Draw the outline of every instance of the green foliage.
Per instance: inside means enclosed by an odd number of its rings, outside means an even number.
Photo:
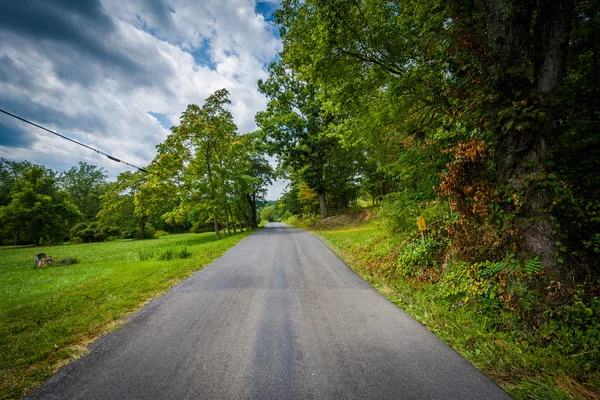
[[[70,225],[82,216],[75,205],[70,202],[66,193],[59,188],[53,172],[43,167],[28,164],[24,165],[18,176],[14,177],[13,183],[10,193],[10,202],[6,205],[0,207],[0,224],[5,235],[11,234],[14,244],[32,243],[39,244],[43,240],[47,242],[64,240],[67,236]]]
[[[397,260],[397,271],[400,276],[413,278],[423,274],[428,268],[438,268],[437,259],[441,250],[443,249],[443,243],[437,241],[433,239],[427,238],[425,239],[414,239],[402,247],[400,254]]]
[[[262,211],[261,210],[260,217],[262,221],[271,222],[275,222],[280,220],[280,218],[278,214],[277,209],[275,205],[265,207]]]
[[[72,203],[76,205],[80,212],[82,213],[85,220],[91,220],[95,218],[100,208],[100,197],[103,193],[107,178],[106,171],[102,168],[79,161],[78,167],[73,167],[69,170],[61,174],[58,179],[61,187],[69,194],[69,198]]]
[[[548,320],[540,326],[541,334],[548,344],[567,356],[576,357],[585,357],[587,363],[583,366],[586,372],[592,373],[600,368],[600,354],[598,350],[600,346],[600,298],[596,297],[588,298],[579,297],[585,294],[584,290],[579,290],[580,295],[573,295],[573,301],[547,311]]]
[[[403,235],[409,234],[413,234],[417,232],[417,219],[420,217],[424,218],[427,226],[431,230],[437,235],[446,228],[446,224],[454,222],[456,218],[456,214],[452,215],[449,205],[441,201],[422,201],[413,197],[414,193],[402,191],[385,196],[381,203],[381,207],[379,212],[388,227],[392,232]]]
[[[263,157],[261,144],[256,134],[239,135],[231,113],[226,107],[231,103],[227,89],[220,89],[207,98],[202,106],[190,104],[181,116],[180,125],[172,127],[172,132],[165,141],[157,146],[158,153],[149,167],[150,175],[134,196],[136,212],[154,223],[158,219],[170,224],[178,224],[189,220],[194,231],[202,231],[207,221],[212,221],[213,229],[219,238],[221,230],[226,229],[229,233],[239,225],[254,229],[257,225],[257,202],[266,192],[265,186],[271,181],[272,172],[267,160]]]
[[[121,231],[116,227],[109,227],[102,225],[98,222],[92,222],[88,223],[82,222],[76,224],[71,228],[70,233],[71,239],[81,243],[88,242],[98,242],[110,239],[115,239],[121,237]]]
[[[192,253],[188,249],[187,242],[183,242],[179,243],[175,242],[176,243],[171,243],[165,246],[145,248],[141,248],[139,251],[139,261],[145,261],[154,259],[164,261],[168,261],[178,259],[185,259],[191,257]]]

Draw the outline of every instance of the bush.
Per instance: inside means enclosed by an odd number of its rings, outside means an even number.
[[[293,216],[293,215],[289,210],[285,210],[287,211],[280,217],[281,221],[285,221],[289,219],[289,218]]]
[[[411,198],[403,193],[393,193],[386,196],[381,205],[380,211],[381,215],[391,231],[395,233],[405,234],[408,232],[416,232],[417,228],[417,218],[422,217],[425,219],[428,229],[436,232],[445,230],[447,223],[451,222],[456,215],[452,215],[448,204],[441,201],[418,201]]]
[[[431,238],[426,238],[424,239],[415,239],[411,241],[402,248],[397,264],[397,271],[401,276],[408,277],[415,277],[420,275],[425,272],[426,269],[438,267],[437,258],[443,249],[443,243],[437,241]]]
[[[190,227],[190,232],[193,233],[201,233],[214,231],[214,226],[212,223],[208,223],[203,221],[193,222],[191,229]]]
[[[142,232],[140,228],[138,227],[135,232],[134,237],[136,239],[152,239],[156,238],[156,231],[153,225],[149,223],[147,223],[146,222],[143,236],[142,237]]]
[[[84,232],[88,229],[88,224],[84,222],[81,222],[76,224],[71,228],[70,232],[70,236],[71,240],[76,238],[81,240],[82,242],[85,241],[85,236]]]

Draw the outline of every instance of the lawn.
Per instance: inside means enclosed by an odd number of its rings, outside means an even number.
[[[398,250],[401,245],[399,238],[390,234],[376,221],[364,222],[356,221],[345,226],[323,226],[315,232],[357,273],[391,301],[403,309],[465,357],[517,399],[600,399],[597,389],[600,385],[596,366],[584,363],[576,357],[562,354],[557,346],[539,345],[534,333],[522,331],[503,320],[503,316],[492,313],[475,303],[458,307],[444,296],[439,284],[430,284],[397,277],[393,272],[397,263]],[[291,221],[294,225],[310,228],[304,221]]]
[[[251,232],[245,232],[216,241],[215,233],[166,235],[156,240],[111,242],[39,247],[0,248],[0,399],[20,398],[36,387],[67,362],[85,353],[87,345],[96,338],[119,326],[129,314],[139,309],[146,301],[163,293],[176,283],[209,263]],[[34,257],[41,252],[51,255],[54,259],[75,258],[79,263],[66,266],[52,266],[35,270]],[[183,252],[189,255],[182,259],[160,260]]]

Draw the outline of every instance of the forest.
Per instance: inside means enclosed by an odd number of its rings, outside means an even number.
[[[0,159],[0,236],[3,244],[20,245],[25,244],[82,243],[119,239],[147,239],[168,233],[214,231],[218,239],[225,231],[229,234],[258,227],[258,214],[260,206],[272,177],[272,169],[263,154],[256,134],[239,135],[231,114],[223,106],[229,103],[228,92],[223,89],[210,96],[202,107],[191,104],[181,117],[181,125],[172,128],[172,133],[165,142],[157,146],[157,156],[145,170],[121,173],[116,181],[109,183],[104,169],[84,162],[62,173],[25,161],[19,162]]]
[[[504,368],[500,350],[484,362],[502,382],[526,387],[533,374],[548,377],[547,384],[560,386],[565,374],[584,385],[569,396],[596,398],[600,384],[598,380],[600,333],[600,83],[600,3],[592,1],[398,1],[285,0],[276,15],[283,43],[280,60],[270,65],[270,78],[259,82],[259,89],[270,99],[266,110],[255,117],[268,152],[279,160],[278,172],[291,179],[290,189],[265,216],[319,228],[326,217],[350,211],[369,201],[387,233],[323,233],[334,238],[363,269],[365,276],[411,293],[401,306],[409,307],[421,296],[426,304],[436,301],[444,308],[480,321],[487,340],[510,337],[504,355],[515,362]],[[428,227],[423,237],[417,229],[417,218],[423,218]],[[476,359],[482,343],[465,347]],[[443,323],[433,322],[442,336],[451,330]],[[515,353],[532,355],[528,361],[517,363]],[[542,398],[561,398],[542,391]],[[512,394],[528,397],[534,394],[516,391]]]
[[[218,90],[201,105],[189,105],[165,141],[157,146],[157,157],[142,171],[122,173],[115,182],[109,182],[103,169],[84,163],[61,174],[28,162],[0,161],[0,234],[4,244],[42,244],[68,240],[82,242],[121,238],[151,238],[158,232],[227,232],[258,227],[266,187],[277,177],[290,181],[286,194],[263,211],[263,220],[317,221],[370,205],[396,243],[397,265],[381,267],[380,274],[408,280],[416,287],[444,283],[452,308],[475,303],[477,312],[492,316],[499,330],[520,330],[522,339],[537,347],[559,346],[555,350],[572,361],[574,378],[588,387],[600,388],[596,373],[600,364],[600,32],[600,3],[591,0],[463,1],[284,0],[275,14],[283,46],[277,61],[268,66],[269,77],[258,82],[259,91],[268,98],[267,108],[256,115],[257,132],[239,134],[230,113],[227,89]],[[426,219],[426,237],[417,231],[417,217]],[[275,157],[278,166],[272,169],[266,157]]]

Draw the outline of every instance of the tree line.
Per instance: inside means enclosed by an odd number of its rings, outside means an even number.
[[[499,260],[505,258],[536,258],[553,276],[578,282],[599,274],[597,256],[600,252],[599,203],[600,137],[598,126],[599,7],[596,2],[582,0],[399,1],[285,0],[275,15],[284,45],[279,60],[269,66],[270,78],[259,82],[259,90],[269,98],[267,109],[257,114],[256,121],[268,152],[279,157],[279,173],[291,180],[290,190],[281,199],[278,213],[330,215],[341,212],[363,197],[381,205],[398,232],[413,227],[418,214],[429,213],[451,241],[444,254],[458,254],[470,260]]]
[[[157,146],[157,157],[142,171],[120,173],[115,182],[108,182],[105,169],[83,162],[62,174],[27,161],[19,162],[0,159],[0,237],[3,244],[46,244],[66,241],[87,242],[121,238],[145,239],[154,237],[157,231],[172,232],[201,232],[214,230],[218,238],[224,233],[236,233],[238,229],[253,229],[258,227],[258,209],[272,178],[272,169],[262,154],[261,143],[256,134],[239,135],[230,112],[224,108],[229,103],[228,92],[223,89],[208,97],[202,106],[191,104],[182,115],[180,125],[173,127],[167,139]]]

